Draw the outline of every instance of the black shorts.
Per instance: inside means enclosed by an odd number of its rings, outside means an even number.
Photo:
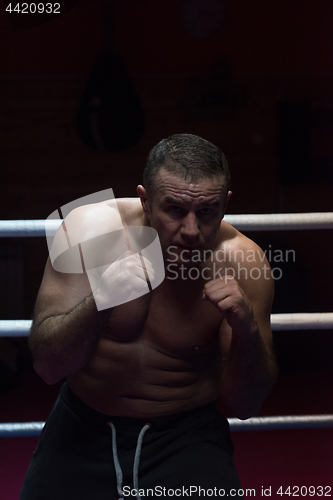
[[[59,396],[42,432],[32,461],[26,475],[19,500],[118,500],[116,473],[113,456],[112,445],[116,447],[123,476],[123,498],[132,500],[136,498],[133,482],[133,463],[139,433],[147,422],[145,419],[109,416],[97,412],[85,404],[73,394],[66,383],[62,388]],[[215,403],[188,412],[161,418],[149,419],[150,428],[144,433],[138,470],[138,488],[142,500],[148,498],[201,498],[205,497],[220,498],[225,497],[242,498],[241,494],[236,494],[242,487],[232,458],[233,448],[227,419],[215,407]],[[109,421],[113,421],[117,440],[113,439]]]

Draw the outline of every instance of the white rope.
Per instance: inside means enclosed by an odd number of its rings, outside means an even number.
[[[0,423],[0,437],[8,437],[27,436],[25,437],[32,436],[38,436],[41,432],[41,431],[45,424],[45,422],[27,422],[23,423]]]
[[[253,417],[247,420],[240,420],[236,418],[229,418],[228,421],[232,431],[244,430],[256,430],[279,429],[302,428],[327,427],[333,427],[333,415],[329,414],[325,415],[280,416],[258,417]],[[44,422],[26,422],[24,423],[0,423],[0,437],[34,436],[38,436],[46,423]]]
[[[234,214],[226,215],[224,220],[240,231],[293,230],[326,229],[333,229],[333,212],[318,212],[316,213],[292,213],[270,214]],[[0,237],[34,237],[45,236],[45,220],[4,220],[0,221]],[[47,221],[50,236],[55,233],[62,221],[61,218]]]
[[[259,417],[253,417],[247,420],[240,420],[233,418],[228,419],[231,430],[255,430],[276,429],[299,428],[322,427],[329,427],[333,426],[333,415],[327,415],[313,415],[291,416],[281,416]]]
[[[271,325],[273,331],[294,330],[312,330],[333,329],[333,313],[290,313],[286,314],[271,314]],[[0,337],[21,337],[28,336],[32,321],[30,320],[0,320]]]
[[[333,329],[333,313],[299,313],[277,314],[271,314],[271,322],[272,330],[276,331],[291,330],[312,330]]]
[[[29,331],[31,327],[32,321],[30,320],[0,320],[0,337],[23,337],[29,335]]]
[[[38,237],[45,236],[45,220],[41,219],[42,220],[0,220],[0,237]],[[47,221],[49,231],[50,228],[50,236],[55,234],[62,221],[61,219],[56,219]]]
[[[226,215],[224,219],[226,221],[241,231],[245,231],[288,230],[330,229],[333,228],[333,212],[318,212],[316,213],[292,213],[270,214],[254,214]]]

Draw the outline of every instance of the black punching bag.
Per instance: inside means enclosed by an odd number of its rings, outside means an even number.
[[[114,50],[108,48],[97,57],[85,91],[80,102],[76,117],[76,126],[78,134],[85,144],[94,149],[112,151],[119,151],[127,149],[134,145],[143,135],[145,124],[144,112],[131,80],[119,56]],[[109,47],[112,22],[112,7],[106,5],[103,15],[105,26],[105,38]]]

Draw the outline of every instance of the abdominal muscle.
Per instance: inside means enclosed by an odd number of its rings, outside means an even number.
[[[197,352],[194,347],[192,352],[172,354],[167,352],[163,352],[152,342],[144,338],[140,338],[133,342],[118,342],[102,336],[92,358],[85,368],[74,375],[68,377],[68,383],[73,392],[86,404],[99,412],[109,415],[139,418],[156,418],[179,413],[199,407],[214,401],[218,394],[218,369],[219,361],[216,356],[216,348],[203,353]]]

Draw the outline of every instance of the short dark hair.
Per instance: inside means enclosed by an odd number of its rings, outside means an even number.
[[[160,141],[150,152],[147,159],[143,175],[143,183],[149,198],[152,198],[155,181],[158,173],[162,167],[168,171],[176,174],[192,181],[203,179],[212,178],[221,174],[225,177],[226,191],[229,192],[231,178],[228,163],[224,154],[219,148],[208,141],[198,136],[190,134],[176,134]]]

